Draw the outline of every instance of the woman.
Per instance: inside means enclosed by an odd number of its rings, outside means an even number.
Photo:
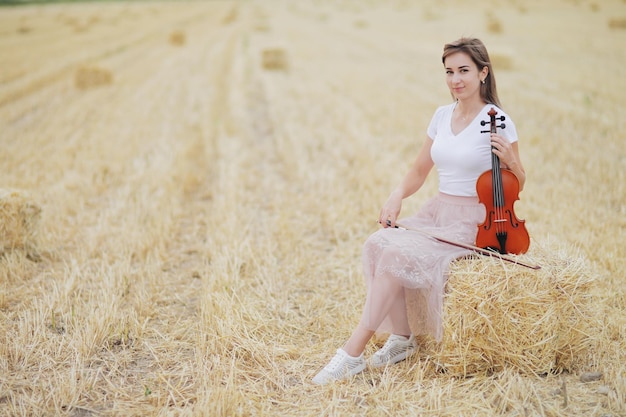
[[[500,108],[493,71],[485,45],[476,38],[463,38],[444,46],[442,60],[445,69],[447,85],[455,102],[437,109],[427,129],[428,136],[411,168],[400,184],[391,194],[382,208],[378,220],[383,228],[369,237],[363,249],[363,263],[368,292],[361,321],[348,340],[326,367],[313,378],[314,383],[321,384],[349,377],[363,371],[367,365],[363,355],[366,345],[376,332],[391,334],[385,344],[369,361],[371,367],[385,366],[401,361],[416,349],[415,334],[429,334],[439,341],[442,337],[442,308],[444,287],[450,262],[469,253],[468,250],[436,241],[420,233],[394,228],[403,200],[419,190],[435,165],[439,176],[439,194],[427,202],[417,214],[402,220],[403,225],[467,244],[474,244],[478,224],[485,220],[485,207],[477,201],[476,182],[479,175],[491,168],[491,151],[500,158],[501,166],[510,170],[519,178],[521,191],[525,181],[525,173],[519,155],[515,125]],[[481,120],[489,120],[487,113],[491,107],[506,118],[506,127],[493,134],[480,132],[486,128],[480,125]]]

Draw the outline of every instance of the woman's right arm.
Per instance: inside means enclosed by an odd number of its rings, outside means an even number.
[[[410,196],[419,190],[424,183],[431,170],[434,165],[430,153],[433,140],[427,137],[410,169],[405,176],[402,181],[390,195],[380,212],[379,223],[388,228],[387,219],[391,222],[391,227],[395,227],[395,223],[400,213],[403,199]]]

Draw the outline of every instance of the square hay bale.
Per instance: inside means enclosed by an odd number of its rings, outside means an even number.
[[[583,258],[574,256],[568,258],[545,259],[539,262],[543,268],[539,270],[533,270],[487,258],[476,258],[457,260],[451,267],[444,303],[444,337],[441,343],[427,342],[425,348],[430,349],[437,366],[448,374],[463,376],[486,375],[506,369],[513,369],[522,374],[540,375],[570,371],[587,358],[594,338],[594,331],[599,329],[600,313],[593,303],[590,292],[593,281]]]
[[[262,67],[267,70],[273,70],[284,71],[288,69],[288,62],[287,55],[285,50],[281,48],[270,48],[262,50]]]
[[[28,194],[17,190],[0,189],[0,252],[17,249],[32,249],[36,247],[36,243],[41,212],[40,206],[31,199]]]
[[[502,33],[503,29],[502,25],[499,19],[492,14],[487,15],[487,31],[490,33],[494,34],[498,34]]]
[[[356,28],[363,29],[367,28],[369,24],[368,25],[368,21],[363,19],[358,19],[354,21],[354,25]]]
[[[31,32],[32,30],[32,28],[28,25],[21,23],[17,29],[17,33],[22,34],[26,34]]]
[[[82,90],[111,84],[113,81],[113,77],[110,71],[100,67],[89,65],[91,66],[82,66],[78,68],[75,74],[75,85],[77,88]]]
[[[265,20],[260,20],[262,21],[258,21],[254,26],[254,30],[258,32],[270,32],[271,28],[271,25]]]
[[[495,71],[502,70],[511,70],[513,67],[513,60],[510,54],[504,53],[500,53],[496,52],[490,54],[490,59],[493,67]]]
[[[626,17],[617,17],[609,20],[608,25],[609,29],[626,29]]]
[[[227,14],[223,17],[222,22],[223,25],[227,25],[232,23],[237,20],[238,16],[238,8],[237,6],[233,6]]]
[[[186,42],[186,40],[185,33],[179,30],[178,30],[171,33],[169,38],[169,42],[171,45],[178,46],[183,46]]]

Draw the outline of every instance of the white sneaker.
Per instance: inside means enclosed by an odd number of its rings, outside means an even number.
[[[333,358],[312,380],[315,384],[323,385],[329,382],[348,378],[361,372],[366,368],[366,363],[363,357],[363,354],[357,357],[350,356],[342,349],[338,349],[336,354]]]
[[[401,336],[392,334],[388,338],[384,346],[373,355],[369,361],[369,365],[374,368],[380,367],[393,364],[403,360],[416,349],[417,344],[413,335],[408,338]]]

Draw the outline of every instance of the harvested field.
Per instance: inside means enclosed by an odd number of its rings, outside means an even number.
[[[0,371],[0,415],[116,416],[120,415],[295,416],[626,416],[626,99],[625,1],[390,1],[261,1],[74,2],[0,7]],[[437,346],[424,339],[421,351],[396,367],[367,371],[351,380],[318,388],[309,382],[356,326],[365,295],[360,259],[362,244],[375,229],[379,208],[415,157],[435,108],[450,101],[440,59],[443,44],[464,35],[481,37],[493,56],[502,105],[515,120],[528,179],[515,209],[532,236],[531,250],[522,258],[545,267],[538,272],[490,259],[465,259],[455,263],[449,286],[444,342]],[[437,191],[434,174],[420,192],[404,203],[403,214],[411,213]],[[385,340],[381,337],[368,347],[368,356]]]

